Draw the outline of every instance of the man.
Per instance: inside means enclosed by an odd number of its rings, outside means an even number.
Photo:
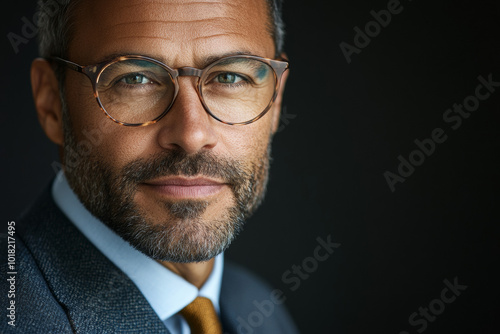
[[[204,1],[75,0],[41,2],[39,26],[41,59],[33,61],[31,76],[35,104],[41,126],[50,140],[59,146],[63,170],[29,211],[14,224],[16,256],[14,282],[2,280],[3,291],[15,288],[14,297],[9,297],[10,312],[0,328],[2,333],[223,333],[295,333],[296,329],[283,306],[283,297],[278,290],[272,291],[251,274],[242,269],[223,262],[222,254],[241,229],[243,222],[256,208],[263,198],[267,181],[271,138],[276,131],[288,65],[281,52],[283,35],[278,3],[264,0],[229,1]],[[4,272],[13,272],[13,267],[3,266]]]

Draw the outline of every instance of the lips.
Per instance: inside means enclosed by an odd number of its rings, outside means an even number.
[[[180,199],[186,199],[201,198],[213,195],[220,191],[226,184],[212,179],[201,177],[194,178],[172,177],[162,179],[149,181],[144,183],[145,186],[165,196]]]

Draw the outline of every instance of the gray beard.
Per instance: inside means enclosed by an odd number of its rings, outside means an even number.
[[[220,158],[205,152],[194,155],[187,155],[181,151],[166,151],[147,159],[138,159],[129,163],[119,171],[114,173],[111,167],[90,152],[85,155],[78,151],[78,145],[66,109],[63,113],[64,131],[64,148],[63,163],[68,182],[83,204],[90,212],[135,248],[150,257],[157,260],[182,263],[207,261],[224,251],[243,228],[244,222],[256,209],[263,200],[268,180],[271,145],[270,141],[265,155],[247,169],[237,161]],[[161,201],[166,213],[165,218],[158,224],[147,219],[147,213],[142,211],[133,201],[138,186],[141,182],[168,175],[203,176],[218,178],[230,185],[235,204],[227,209],[218,219],[209,221],[202,219],[202,215],[210,203],[201,200]]]

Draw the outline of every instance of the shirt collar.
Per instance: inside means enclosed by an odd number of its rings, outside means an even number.
[[[223,254],[219,254],[215,259],[214,267],[209,277],[200,290],[196,287],[133,247],[89,212],[83,205],[70,187],[63,172],[60,170],[52,186],[52,195],[56,204],[69,219],[102,253],[131,279],[141,292],[159,317],[163,321],[180,311],[198,296],[204,296],[211,300],[219,314],[219,299],[223,267]]]

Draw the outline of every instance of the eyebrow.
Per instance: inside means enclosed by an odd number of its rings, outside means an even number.
[[[239,51],[235,52],[233,51],[234,52],[229,52],[221,54],[215,55],[211,55],[203,58],[202,60],[201,67],[203,68],[216,61],[222,58],[230,56],[241,55],[254,55],[254,54],[248,51]]]
[[[238,51],[231,51],[219,54],[210,55],[202,58],[198,61],[200,65],[194,66],[196,67],[203,68],[216,61],[222,58],[230,56],[243,55],[256,55],[249,51],[243,50]],[[112,53],[105,56],[99,59],[96,64],[98,64],[110,61],[119,57],[134,55],[138,55],[148,57],[159,61],[171,67],[168,60],[161,56],[144,53],[128,52],[121,52],[119,53]]]

